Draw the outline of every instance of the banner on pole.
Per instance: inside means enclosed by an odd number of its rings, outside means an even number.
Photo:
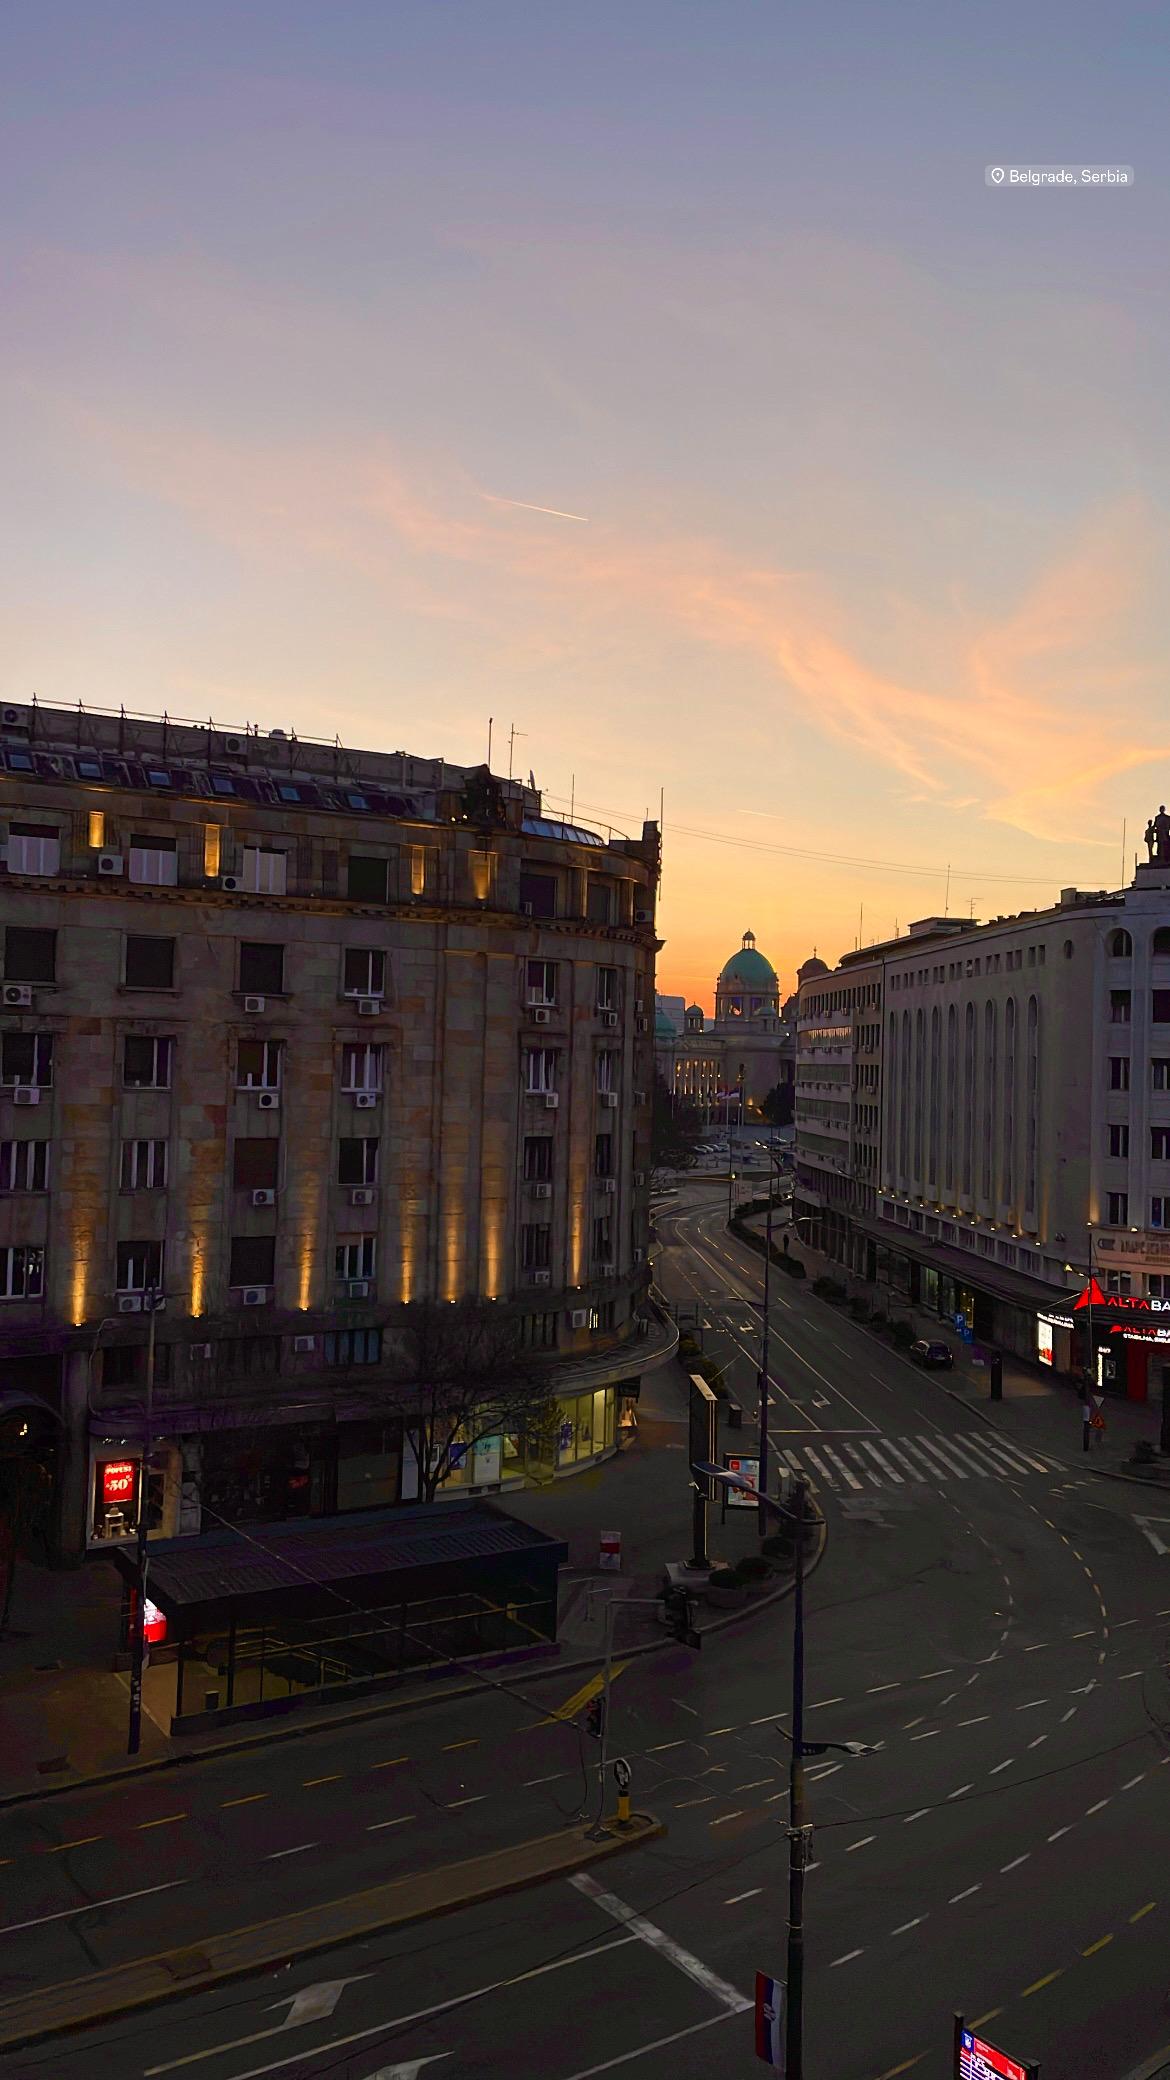
[[[757,1971],[755,2002],[755,2045],[757,2055],[783,2075],[785,2062],[784,2043],[784,1998],[785,1990],[783,1982]]]

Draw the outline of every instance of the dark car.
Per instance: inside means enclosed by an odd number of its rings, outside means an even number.
[[[954,1359],[952,1349],[945,1342],[920,1339],[911,1346],[910,1355],[914,1362],[928,1369],[948,1369],[953,1367]]]

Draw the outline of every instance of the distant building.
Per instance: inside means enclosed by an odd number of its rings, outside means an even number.
[[[748,929],[739,948],[721,970],[715,986],[715,1018],[710,1025],[699,1005],[686,1007],[681,1038],[663,1019],[656,1020],[655,1049],[658,1069],[673,1095],[701,1108],[709,1117],[732,1122],[758,1116],[764,1100],[775,1087],[794,1084],[795,1048],[793,1032],[781,1017],[779,982],[773,966],[757,949],[754,934]]]
[[[665,1026],[676,1035],[681,1035],[685,1029],[686,1007],[685,998],[681,996],[666,996],[656,993],[655,1000],[656,1030],[665,1022]]]

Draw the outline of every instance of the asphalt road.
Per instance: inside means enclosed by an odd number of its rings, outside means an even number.
[[[876,1743],[876,1754],[809,1764],[815,1866],[808,1881],[808,2080],[945,2080],[956,2008],[1016,2055],[1040,2058],[1043,2080],[1119,2080],[1170,2040],[1170,1896],[1163,1845],[1170,1797],[1169,1556],[1157,1555],[1130,1513],[1137,1490],[995,1447],[994,1434],[885,1347],[786,1281],[773,1306],[773,1440],[815,1480],[831,1538],[808,1594],[808,1736]],[[749,2000],[756,1970],[783,1971],[788,1604],[706,1642],[628,1663],[614,1689],[614,1743],[633,1763],[636,1800],[667,1820],[664,1839],[597,1868],[584,1889],[565,1880],[0,2060],[0,2073],[101,2080],[107,2075],[366,2080],[423,2072],[570,2080],[612,2070],[642,2080],[755,2073]],[[537,1686],[438,1704],[105,1792],[76,1793],[13,1812],[0,1822],[5,1877],[0,1992],[50,1981],[548,1829],[580,1808],[591,1751],[577,1724],[544,1723],[573,1685],[555,1676]],[[658,1280],[673,1298],[716,1302],[731,1389],[754,1395],[760,1261],[722,1231],[718,1194],[698,1186],[659,1217]]]

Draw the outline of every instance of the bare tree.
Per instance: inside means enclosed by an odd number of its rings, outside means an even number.
[[[464,1455],[486,1438],[515,1433],[529,1451],[552,1452],[556,1419],[555,1389],[547,1369],[538,1368],[520,1342],[518,1322],[492,1303],[468,1298],[451,1304],[428,1301],[412,1303],[405,1311],[389,1352],[391,1382],[384,1392],[412,1434],[418,1461],[419,1499],[429,1503]]]

